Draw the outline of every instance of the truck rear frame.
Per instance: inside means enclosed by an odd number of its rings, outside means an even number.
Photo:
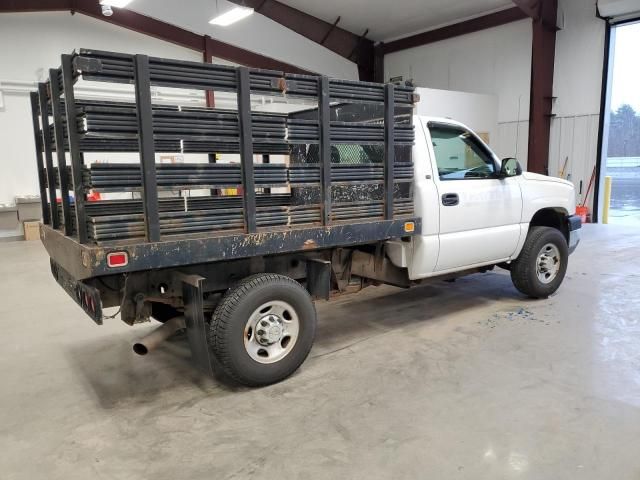
[[[39,182],[43,215],[41,239],[51,258],[52,273],[58,282],[98,325],[103,321],[103,308],[118,307],[123,321],[132,324],[153,316],[163,321],[183,312],[190,347],[197,366],[212,374],[212,359],[206,331],[207,318],[225,291],[244,277],[263,272],[282,274],[301,282],[314,298],[328,298],[332,291],[345,292],[359,282],[360,286],[377,281],[374,273],[367,278],[363,272],[386,268],[382,244],[387,240],[420,234],[421,221],[413,215],[411,152],[413,133],[411,110],[418,97],[411,88],[250,69],[89,50],[62,56],[60,64],[31,96]],[[152,86],[236,93],[237,111],[163,106],[152,103]],[[73,87],[80,80],[134,84],[135,103],[77,99]],[[251,94],[292,98],[317,102],[317,107],[287,115],[252,112]],[[89,165],[84,155],[98,152],[139,152],[139,166]],[[156,163],[156,152],[207,153],[210,164],[166,166]],[[140,199],[88,201],[91,190],[139,192]],[[209,189],[207,197],[160,198],[159,191]],[[357,145],[360,164],[341,164],[338,145]],[[215,153],[239,153],[240,164],[217,164]],[[282,167],[269,162],[273,154],[289,155],[289,164]],[[270,192],[279,186],[290,189],[289,197]],[[219,193],[230,187],[242,193],[231,197]],[[360,274],[351,276],[351,269],[357,262]],[[255,154],[261,154],[262,163],[254,163]],[[366,113],[361,118],[353,113],[358,109]],[[403,272],[393,274],[403,283]]]

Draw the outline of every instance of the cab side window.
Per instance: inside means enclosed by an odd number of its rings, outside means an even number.
[[[482,179],[495,178],[496,167],[491,155],[487,150],[471,133],[464,129],[456,126],[439,124],[430,124],[429,128],[433,144],[440,180]]]

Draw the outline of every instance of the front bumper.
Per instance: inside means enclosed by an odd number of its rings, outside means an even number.
[[[578,245],[580,241],[580,230],[582,226],[582,222],[580,217],[576,215],[572,215],[567,220],[569,232],[569,240],[568,244],[569,250],[569,254],[573,253]]]

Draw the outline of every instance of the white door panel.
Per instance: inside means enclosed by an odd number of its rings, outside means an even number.
[[[519,223],[522,206],[522,197],[517,178],[513,177],[501,180],[496,179],[443,181],[437,182],[437,187],[440,197],[448,193],[458,194],[459,202],[456,206],[443,206],[441,201],[440,233],[444,234]]]
[[[499,167],[498,160],[480,139],[463,126],[453,123],[437,122],[425,130],[428,136],[437,192],[440,215],[439,220],[439,252],[435,271],[461,269],[476,264],[502,260],[511,256],[517,248],[520,235],[520,221],[522,213],[522,195],[518,177],[496,178]]]
[[[455,232],[440,236],[440,253],[438,257],[436,271],[449,270],[481,263],[505,260],[515,251],[520,233],[520,225],[516,224]]]
[[[457,193],[460,202],[454,206],[443,206],[441,200],[440,215],[440,252],[436,268],[437,271],[466,266],[481,262],[504,259],[510,256],[516,250],[520,234],[520,221],[522,206],[521,190],[517,178],[489,179],[441,181],[436,184],[441,197],[449,193]]]

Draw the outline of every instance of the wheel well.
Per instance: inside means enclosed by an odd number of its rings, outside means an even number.
[[[567,212],[561,209],[549,208],[539,210],[535,213],[530,222],[530,227],[541,226],[545,226],[555,228],[562,232],[568,242],[569,240],[569,231],[567,221]]]

